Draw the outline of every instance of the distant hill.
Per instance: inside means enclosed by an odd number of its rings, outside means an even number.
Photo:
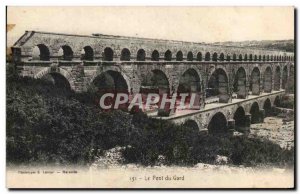
[[[215,42],[214,45],[231,46],[243,47],[254,48],[258,48],[274,50],[279,50],[289,52],[294,52],[294,40],[265,40],[261,41],[250,41],[232,42],[231,41],[225,42]]]

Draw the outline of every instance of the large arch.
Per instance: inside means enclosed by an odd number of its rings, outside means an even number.
[[[270,93],[272,90],[272,72],[271,67],[267,67],[264,73],[264,92],[266,93]]]
[[[208,87],[206,90],[206,97],[219,97],[219,102],[223,102],[227,103],[229,99],[228,90],[228,77],[226,73],[223,69],[219,68],[215,70],[210,77],[208,83]]]
[[[264,103],[263,108],[265,111],[265,116],[267,117],[272,115],[272,107],[271,102],[269,98],[267,98]]]
[[[275,70],[274,83],[274,89],[275,91],[279,91],[280,89],[281,75],[281,71],[279,66],[277,66]]]
[[[251,123],[253,124],[261,122],[261,118],[259,108],[259,106],[257,102],[254,102],[251,106],[250,110],[251,118]]]
[[[197,122],[194,120],[188,119],[190,120],[184,121],[186,122],[182,125],[187,128],[191,131],[192,131],[196,133],[200,131],[200,129]]]
[[[72,75],[67,71],[61,68],[59,68],[55,71],[50,67],[48,67],[46,68],[34,75],[34,78],[37,79],[43,79],[48,77],[48,78],[50,77],[45,75],[47,75],[60,74],[63,78],[64,76],[65,80],[69,83],[66,85],[69,85],[71,90],[75,91],[75,87]],[[50,81],[55,84],[55,80],[48,80]],[[60,78],[60,76],[57,77]],[[53,79],[55,79],[54,77]]]
[[[94,57],[94,52],[92,48],[93,47],[87,46],[86,45],[83,49],[82,56],[81,55],[81,60],[92,61],[93,61]]]
[[[282,79],[282,88],[285,89],[286,89],[287,79],[288,81],[288,70],[287,66],[284,66],[283,70]]]
[[[67,61],[71,61],[73,58],[73,52],[70,46],[66,45],[64,45],[59,49],[58,53],[60,57],[61,55],[61,59]]]
[[[237,98],[242,98],[242,99],[246,98],[247,94],[246,83],[246,72],[244,68],[242,67],[240,67],[237,71],[235,77],[234,85],[232,86],[234,86],[233,91],[237,94]]]
[[[229,129],[228,128],[227,120],[224,114],[220,112],[217,112],[211,119],[209,122],[208,127],[208,128],[209,133],[220,133],[225,132]]]
[[[43,44],[39,44],[33,48],[32,55],[32,59],[34,60],[49,61],[50,59],[50,54],[49,50],[47,46]]]
[[[246,129],[246,117],[245,113],[244,108],[240,106],[241,107],[238,107],[234,114],[235,125],[235,129],[238,131],[245,131]]]
[[[260,71],[258,67],[255,67],[252,71],[251,75],[250,90],[253,96],[254,95],[259,95],[260,93]]]
[[[71,87],[70,83],[66,77],[65,77],[61,74],[57,72],[51,72],[49,73],[48,73],[42,76],[41,79],[46,80],[48,82],[54,84],[56,88],[60,88],[64,90],[66,92],[67,92],[71,91]]]

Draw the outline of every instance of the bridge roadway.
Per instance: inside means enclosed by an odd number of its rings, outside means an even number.
[[[232,99],[232,101],[227,103],[213,103],[207,104],[200,110],[176,110],[176,112],[168,117],[160,117],[155,113],[148,113],[148,116],[165,120],[169,120],[175,123],[180,124],[187,124],[201,131],[205,131],[209,130],[210,126],[214,126],[222,123],[226,125],[226,129],[233,129],[237,128],[236,124],[236,120],[240,120],[245,121],[238,124],[244,126],[244,129],[249,129],[251,123],[263,122],[263,118],[271,112],[272,107],[276,106],[276,100],[280,99],[285,93],[284,89],[279,91],[273,91],[270,93],[263,93],[259,95],[249,95],[247,99]],[[217,118],[216,119],[216,115],[222,115]],[[259,109],[255,111],[255,107]],[[239,109],[244,111],[238,111],[238,109]],[[223,120],[226,119],[226,121]]]

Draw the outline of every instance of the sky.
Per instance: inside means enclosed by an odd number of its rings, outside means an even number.
[[[9,24],[7,39],[8,46],[12,45],[26,30],[31,30],[73,34],[90,35],[93,33],[163,39],[198,42],[215,42],[234,41],[257,40],[273,40],[294,39],[294,7],[7,7],[7,24]]]

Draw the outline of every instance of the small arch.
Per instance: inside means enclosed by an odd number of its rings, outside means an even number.
[[[251,118],[251,124],[253,124],[261,122],[261,119],[259,110],[259,106],[257,102],[254,102],[251,106],[250,110]]]
[[[240,54],[238,60],[241,61],[243,60],[242,54]]]
[[[114,52],[113,51],[110,47],[106,47],[104,50],[104,61],[113,61]]]
[[[198,52],[197,57],[197,61],[202,61],[202,53],[200,52]]]
[[[219,59],[220,61],[224,61],[224,57],[225,59],[224,54],[225,53],[221,53]]]
[[[266,61],[266,57],[267,56],[263,55],[262,61]]]
[[[192,52],[188,52],[187,57],[187,61],[193,61],[193,53]]]
[[[208,51],[205,55],[205,61],[210,61],[211,60],[210,53]]]
[[[214,61],[218,61],[218,56],[216,52],[214,54],[213,52],[212,60]]]
[[[145,61],[146,55],[146,54],[144,49],[139,49],[137,53],[137,61]]]
[[[261,61],[262,60],[262,56],[260,55],[259,54],[258,61]]]
[[[253,59],[253,55],[251,53],[249,56],[249,61],[252,61]]]
[[[164,57],[165,61],[171,61],[172,59],[172,54],[170,50],[167,50],[165,53],[165,59]]]
[[[176,61],[182,61],[183,59],[183,55],[182,51],[178,51],[176,55]]]
[[[263,108],[265,111],[265,116],[267,117],[272,115],[272,111],[271,108],[272,110],[271,102],[269,98],[267,98],[264,103]]]
[[[257,55],[254,55],[254,61],[257,61],[258,59]]]
[[[233,54],[233,61],[236,61],[237,58],[236,54]]]
[[[270,59],[268,54],[266,57],[266,61],[269,61]]]
[[[226,61],[230,61],[231,60],[231,56],[229,55],[227,55],[226,60]]]
[[[280,54],[279,59],[280,62],[282,60],[282,56]]]
[[[130,61],[131,55],[130,51],[128,50],[130,49],[125,48],[124,49],[123,48],[121,52],[121,56],[120,60],[123,61]]]
[[[182,125],[192,131],[197,132],[195,133],[199,132],[200,129],[196,121],[190,119],[188,120]]]
[[[247,61],[248,59],[248,55],[246,53],[244,56],[244,61]]]
[[[270,61],[273,61],[273,55],[270,56]]]
[[[39,44],[33,48],[32,56],[33,60],[49,61],[50,59],[50,54],[49,50],[47,46],[43,44]]]
[[[228,129],[227,124],[227,120],[225,116],[222,112],[217,112],[211,119],[209,122],[208,127],[209,134],[210,133],[219,133],[226,132]]]
[[[159,61],[159,52],[156,50],[155,49],[152,53],[151,58],[152,61]]]
[[[66,45],[65,45],[60,48],[58,54],[59,52],[59,57],[60,55],[62,60],[71,61],[73,58],[73,52],[70,46]]]
[[[81,55],[81,60],[92,61],[93,61],[94,57],[94,52],[92,48],[93,47],[87,46],[86,45],[83,49],[82,56]]]

